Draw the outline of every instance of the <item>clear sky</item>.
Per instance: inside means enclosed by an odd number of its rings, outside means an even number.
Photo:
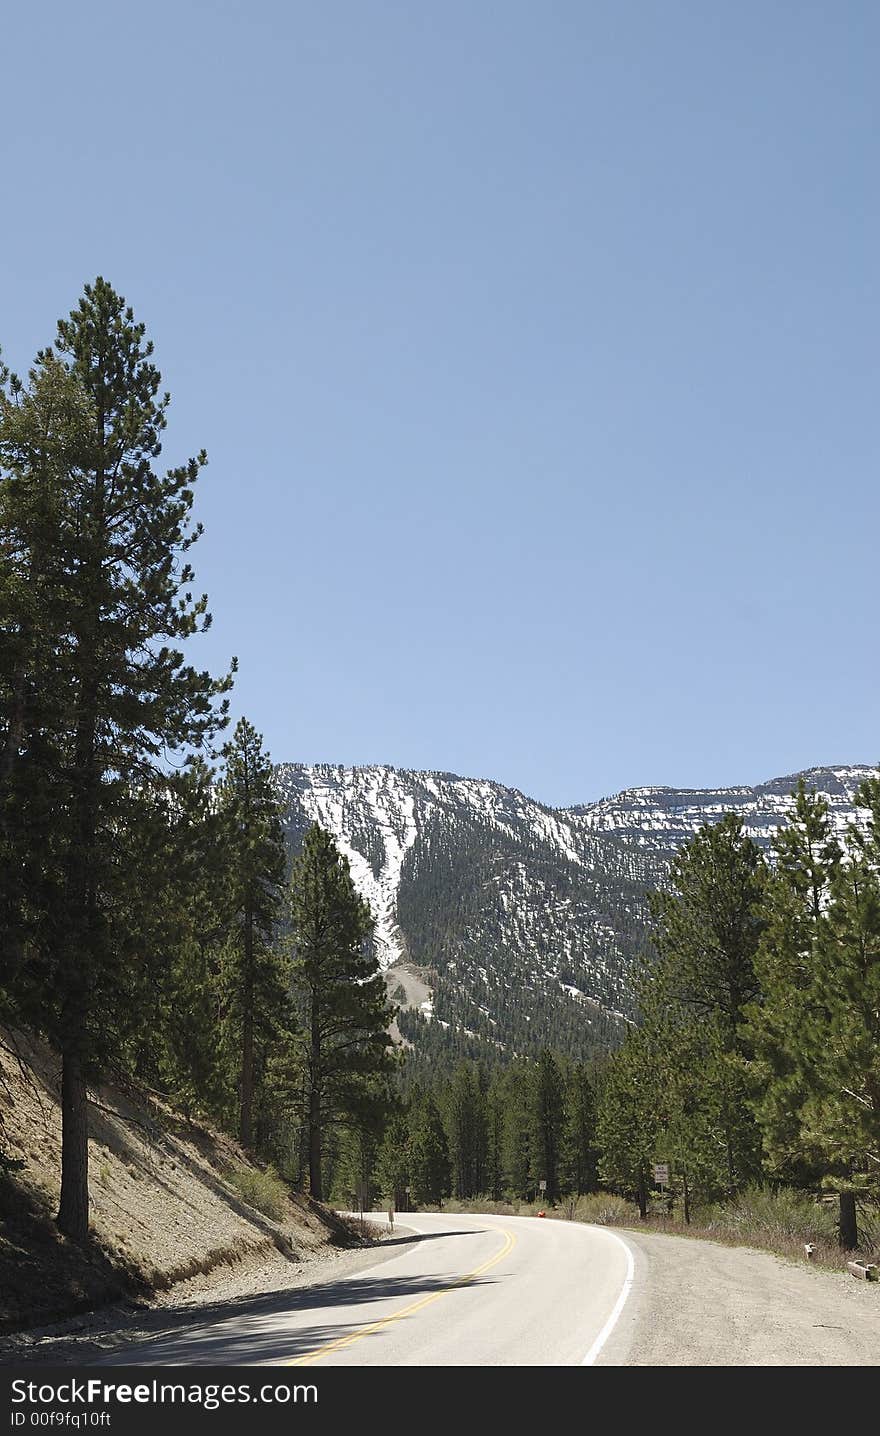
[[[145,319],[174,403],[166,453],[170,463],[205,445],[210,457],[196,504],[207,533],[193,555],[215,619],[195,654],[219,671],[233,652],[242,664],[233,706],[254,720],[278,760],[390,763],[501,779],[551,803],[582,802],[629,785],[753,782],[815,764],[880,759],[878,396],[880,209],[880,5],[749,0],[571,0],[319,0],[43,2],[4,9],[0,345],[21,370],[90,277],[102,272]]]

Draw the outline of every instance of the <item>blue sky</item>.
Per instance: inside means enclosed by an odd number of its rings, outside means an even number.
[[[638,783],[709,785],[758,780],[814,764],[880,759],[878,635],[878,336],[880,8],[871,3],[439,3],[105,3],[52,1],[4,15],[0,338],[6,359],[22,370],[93,275],[109,277],[146,322],[174,403],[166,457],[209,449],[197,505],[207,533],[193,555],[215,619],[197,654],[219,671],[233,652],[242,666],[233,704],[262,730],[275,758],[445,769],[503,780],[551,803],[579,802]]]

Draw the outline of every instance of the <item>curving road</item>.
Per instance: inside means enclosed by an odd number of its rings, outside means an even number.
[[[170,1334],[104,1358],[104,1364],[149,1365],[493,1366],[591,1365],[598,1357],[626,1301],[633,1275],[632,1252],[623,1239],[606,1229],[558,1221],[527,1218],[419,1213],[406,1219],[408,1236],[399,1236],[399,1249],[374,1266],[338,1281],[276,1295],[224,1319]]]

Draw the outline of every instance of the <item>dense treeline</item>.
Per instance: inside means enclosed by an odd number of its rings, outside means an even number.
[[[235,665],[219,680],[187,663],[183,648],[211,623],[205,596],[194,596],[189,551],[202,533],[191,514],[204,454],[166,471],[158,468],[168,404],[144,329],[108,283],[98,278],[58,329],[55,345],[39,354],[25,382],[2,370],[0,399],[0,1022],[44,1035],[61,1055],[62,1157],[59,1227],[79,1242],[88,1234],[88,1111],[90,1087],[107,1076],[140,1082],[165,1093],[184,1110],[212,1114],[247,1145],[276,1160],[320,1196],[322,1150],[336,1127],[384,1109],[389,1061],[383,984],[369,953],[371,920],[329,835],[313,828],[289,877],[279,802],[260,737],[245,719],[221,749]]]
[[[346,1203],[360,1197],[368,1206],[390,1202],[399,1209],[454,1199],[532,1200],[541,1192],[551,1204],[564,1194],[582,1194],[595,1188],[597,1168],[595,1094],[589,1067],[546,1049],[536,1060],[520,1059],[489,1069],[485,1064],[464,1059],[448,1074],[434,1072],[434,1082],[410,1084],[383,1131],[351,1133],[338,1150],[333,1175],[333,1195]]]
[[[856,797],[860,820],[840,839],[835,835],[826,801],[799,785],[788,822],[775,838],[773,860],[768,862],[733,815],[704,827],[677,856],[668,887],[652,899],[655,961],[645,969],[639,986],[642,1017],[604,1073],[599,1111],[600,1174],[606,1182],[638,1196],[643,1211],[654,1161],[670,1163],[673,1196],[707,1200],[736,1192],[752,1181],[768,1181],[839,1193],[841,1241],[849,1248],[857,1244],[856,1202],[880,1197],[880,777],[864,782]]]

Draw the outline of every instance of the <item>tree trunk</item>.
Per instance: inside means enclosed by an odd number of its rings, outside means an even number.
[[[686,1171],[683,1170],[683,1202],[684,1220],[686,1224],[690,1224],[690,1199]]]
[[[317,994],[313,993],[312,1002],[311,1029],[309,1110],[308,1118],[309,1174],[310,1195],[318,1200],[323,1200],[322,1179],[321,1080],[321,1046],[320,1023]]]
[[[253,959],[253,917],[249,906],[245,918],[244,945],[244,966],[242,1030],[242,1061],[240,1095],[240,1142],[246,1149],[252,1145],[253,1135],[254,1044],[254,982]]]
[[[729,1189],[729,1195],[732,1196],[736,1193],[736,1185],[734,1157],[732,1140],[728,1132],[726,1147],[727,1145],[727,1158]]]
[[[86,1088],[79,1056],[71,1051],[63,1053],[62,1078],[62,1161],[61,1192],[57,1223],[60,1230],[74,1241],[83,1245],[87,1240],[89,1223],[87,1102]]]
[[[839,1198],[839,1239],[841,1248],[848,1250],[854,1250],[858,1245],[858,1232],[855,1194],[850,1191],[842,1191]]]
[[[248,873],[244,899],[244,939],[242,1001],[242,1060],[240,1086],[240,1117],[239,1136],[242,1146],[250,1147],[252,1142],[254,993],[253,939],[254,927],[252,892],[252,874]],[[250,746],[246,742],[244,753],[243,779],[244,785],[244,830],[246,836],[250,841],[252,830],[250,767],[251,759]]]
[[[243,1020],[241,1092],[239,1138],[242,1146],[249,1149],[252,1145],[253,1131],[253,1022],[252,1013],[246,1011]]]
[[[323,1200],[322,1185],[322,1167],[320,1105],[320,1097],[314,1086],[310,1094],[309,1115],[309,1186],[311,1196],[318,1200]]]
[[[639,1176],[637,1194],[640,1218],[643,1221],[647,1220],[647,1186],[645,1176],[642,1171]]]

